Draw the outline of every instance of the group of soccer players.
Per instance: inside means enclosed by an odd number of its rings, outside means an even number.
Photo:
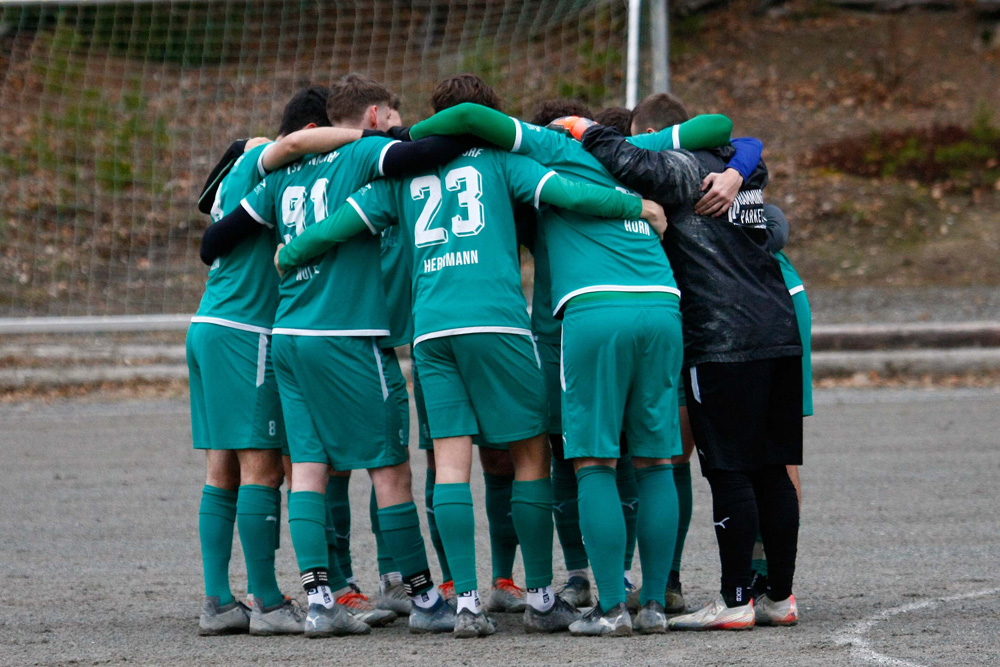
[[[210,176],[199,206],[214,219],[202,240],[201,257],[211,267],[205,294],[187,335],[194,447],[207,450],[207,474],[199,517],[206,594],[200,620],[200,633],[303,634],[310,637],[363,634],[407,614],[411,633],[448,632],[459,638],[491,635],[497,627],[489,613],[522,611],[524,631],[591,636],[794,624],[798,614],[791,590],[799,516],[791,466],[801,463],[801,419],[810,378],[801,368],[809,318],[805,295],[781,251],[788,228],[780,211],[762,204],[767,177],[758,140],[730,140],[731,123],[723,116],[688,117],[682,103],[668,95],[653,95],[632,111],[609,108],[596,117],[579,102],[558,99],[543,105],[530,124],[502,114],[496,92],[473,74],[443,79],[432,94],[434,117],[402,128],[398,102],[385,86],[367,77],[347,74],[330,85],[303,88],[288,102],[276,138],[235,142]],[[711,488],[723,569],[720,599],[689,615],[686,610],[678,573],[691,512],[690,459],[696,445]],[[373,485],[369,509],[378,552],[380,594],[373,602],[357,587],[351,565],[348,484],[352,470],[368,470]],[[410,345],[420,448],[427,451],[426,517],[444,581],[434,585],[411,487],[408,391],[394,349]],[[476,446],[484,469],[493,576],[488,599],[479,600],[470,471]],[[275,577],[282,481],[289,481],[288,519],[308,610],[281,592]],[[237,525],[246,560],[249,604],[235,598],[228,583],[233,531]],[[521,286],[520,246],[533,254],[535,273],[530,316]],[[557,532],[569,577],[558,593],[553,586],[553,532]],[[525,569],[525,591],[511,580],[518,545]],[[628,577],[637,544],[643,584],[638,591]],[[768,556],[750,563],[761,540]],[[599,595],[591,596],[589,568]]]

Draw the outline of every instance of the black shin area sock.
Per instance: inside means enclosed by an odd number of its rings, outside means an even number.
[[[715,530],[720,552],[721,572],[721,593],[728,607],[743,606],[750,600],[749,588],[752,576],[752,551],[758,529],[757,505],[754,496],[754,488],[747,473],[727,471],[712,471],[707,476],[712,492]]]
[[[760,531],[768,566],[768,597],[776,601],[784,600],[791,594],[796,561],[799,518],[799,510],[796,492],[785,466],[768,466],[751,476],[759,519]]]

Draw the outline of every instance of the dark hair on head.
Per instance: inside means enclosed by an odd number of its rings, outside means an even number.
[[[399,112],[401,111],[401,100],[398,95],[394,95],[389,103],[389,107]]]
[[[470,74],[461,74],[444,79],[436,85],[431,97],[431,104],[435,113],[462,103],[476,103],[499,111],[501,107],[501,99],[494,89],[478,76]]]
[[[279,137],[301,129],[313,122],[320,127],[331,125],[327,112],[327,102],[330,91],[326,86],[314,85],[302,89],[295,93],[285,106],[280,126],[278,132]]]
[[[532,124],[540,126],[546,126],[554,120],[567,116],[578,116],[586,118],[593,118],[593,112],[585,103],[577,99],[555,99],[544,102],[537,110],[531,121]]]
[[[328,115],[333,123],[358,121],[369,106],[390,106],[393,95],[386,86],[367,76],[352,73],[342,77],[331,85],[327,106]]]
[[[686,121],[691,117],[680,99],[668,93],[656,93],[645,98],[638,104],[632,112],[631,125],[635,125],[640,131],[644,131],[648,128],[658,131]]]
[[[625,136],[631,136],[631,122],[632,112],[628,109],[624,107],[608,107],[597,114],[594,119],[598,123],[605,126],[612,127],[616,129]]]

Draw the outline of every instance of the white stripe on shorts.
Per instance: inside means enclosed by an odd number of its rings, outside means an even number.
[[[564,349],[563,340],[564,334],[564,330],[565,329],[561,328],[560,337],[560,383],[562,391],[565,392],[566,390],[566,384],[563,353]]]
[[[382,362],[380,351],[377,345],[375,337],[372,341],[373,350],[379,374],[383,399],[383,400],[387,400],[389,396],[389,392]]]
[[[532,344],[538,367],[541,370],[542,366],[535,338],[534,336],[529,336]]]
[[[264,333],[259,335],[257,367],[256,387],[261,387],[265,380],[266,361],[268,338]]]
[[[692,390],[694,399],[699,403],[702,403],[701,399],[700,390],[697,377],[697,372],[696,367],[691,367],[690,372],[692,384]]]

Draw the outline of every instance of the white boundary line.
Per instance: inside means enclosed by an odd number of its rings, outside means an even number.
[[[895,616],[912,612],[946,603],[994,595],[1000,592],[1000,588],[992,588],[963,594],[927,599],[919,602],[915,602],[884,610],[860,621],[851,623],[833,635],[833,640],[837,646],[849,646],[851,655],[855,659],[865,663],[892,667],[925,667],[921,664],[884,655],[872,647],[871,642],[864,636],[878,624]]]

